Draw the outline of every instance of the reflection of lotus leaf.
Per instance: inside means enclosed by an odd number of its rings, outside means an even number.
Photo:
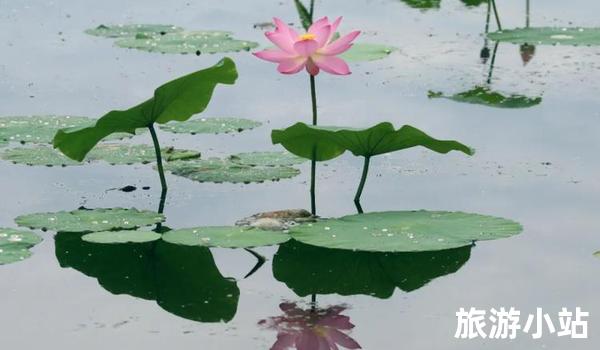
[[[443,250],[470,245],[474,241],[506,238],[518,234],[522,231],[521,225],[513,221],[496,217],[458,212],[422,211],[401,211],[379,212],[346,216],[338,219],[330,219],[299,225],[290,229],[290,233],[293,238],[304,243],[322,247],[364,251],[389,252],[409,252]]]
[[[489,39],[502,42],[508,42],[518,44],[547,45],[578,45],[587,46],[600,45],[600,28],[587,28],[577,27],[573,28],[559,27],[530,27],[528,28],[520,28],[500,31],[488,34]]]
[[[280,246],[273,260],[273,273],[276,279],[284,283],[298,295],[302,297],[313,294],[370,295],[379,298],[387,298],[391,297],[396,287],[406,292],[417,290],[436,278],[456,272],[467,262],[470,256],[471,246],[431,252],[391,253],[367,252],[357,252],[346,250],[322,248],[304,244],[296,241],[290,241]]]
[[[8,228],[0,228],[0,265],[13,263],[21,261],[31,256],[32,254],[29,249],[30,248],[38,244],[42,241],[42,238],[33,232]]]
[[[202,322],[218,322],[231,320],[236,313],[239,296],[239,290],[235,281],[222,276],[215,265],[212,255],[208,248],[200,247],[188,247],[173,245],[160,241],[148,243],[106,244],[96,244],[82,241],[81,234],[67,233],[58,233],[56,237],[56,256],[62,268],[71,267],[91,277],[97,278],[100,285],[112,294],[125,294],[144,299],[156,301],[159,306],[168,312],[187,319]]]
[[[515,94],[507,95],[493,91],[486,87],[479,86],[467,91],[448,96],[443,94],[440,92],[429,92],[429,98],[446,98],[458,102],[483,105],[491,107],[504,108],[525,108],[532,107],[541,103],[542,99],[541,97],[529,97]]]
[[[130,229],[159,223],[165,220],[164,216],[155,212],[143,210],[118,208],[98,208],[96,209],[80,209],[68,212],[66,211],[47,213],[38,213],[23,215],[16,218],[15,221],[19,226],[52,231],[77,232],[97,232],[118,229]]]

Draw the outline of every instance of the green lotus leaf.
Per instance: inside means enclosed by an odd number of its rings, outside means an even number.
[[[422,146],[439,153],[447,153],[453,150],[459,151],[471,155],[474,151],[470,148],[456,141],[438,140],[413,127],[406,125],[396,131],[391,123],[385,122],[366,129],[356,129],[332,127],[309,126],[303,123],[298,123],[284,130],[272,130],[272,140],[274,144],[280,143],[289,151],[299,156],[310,159],[314,153],[317,161],[328,160],[340,155],[347,149],[357,156],[369,157],[418,146]]]
[[[461,2],[465,4],[468,7],[475,7],[479,6],[488,2],[488,0],[461,0]]]
[[[285,129],[276,129],[271,132],[272,144],[280,144],[291,153],[307,159],[313,159],[317,161],[324,161],[333,159],[344,153],[345,149],[334,140],[331,136],[334,132],[342,128],[336,127],[308,126],[307,124],[299,122]]]
[[[8,228],[0,228],[0,265],[10,264],[24,260],[32,255],[30,248],[42,242],[42,238],[33,232]]]
[[[248,119],[236,118],[201,118],[175,123],[169,123],[161,126],[162,130],[175,133],[188,133],[193,135],[198,134],[213,134],[239,132],[252,129],[262,125],[262,123]]]
[[[233,84],[237,78],[237,72],[234,62],[228,58],[224,58],[215,65],[209,68],[195,72],[166,83],[155,90],[154,97],[130,109],[121,111],[111,111],[99,119],[94,126],[74,129],[60,129],[54,139],[54,147],[59,149],[71,159],[82,161],[91,149],[101,140],[114,133],[121,132],[134,133],[137,128],[149,127],[156,123],[162,124],[172,121],[183,121],[189,119],[192,115],[202,112],[208,105],[215,87],[219,84]]]
[[[444,95],[443,93],[430,91],[428,94],[429,98],[446,98],[457,102],[483,105],[491,107],[504,108],[527,108],[535,106],[541,103],[543,97],[530,97],[515,94],[505,95],[499,92],[493,91],[486,87],[479,86],[470,90],[452,95]]]
[[[202,227],[181,229],[170,231],[163,235],[163,240],[169,243],[190,246],[198,246],[228,248],[244,248],[273,245],[283,243],[291,238],[288,234],[278,231],[273,231],[263,230],[256,228],[251,228],[235,226],[216,226],[214,227]]]
[[[0,117],[0,142],[7,141],[25,143],[36,143],[41,144],[52,143],[53,138],[57,131],[64,128],[86,127],[94,124],[95,120],[90,118],[77,116],[64,116],[49,115],[45,116],[18,116]],[[117,133],[108,138],[113,140],[132,137],[134,135],[123,133]],[[137,129],[136,135],[146,131],[143,129]]]
[[[457,272],[470,258],[471,246],[435,251],[400,253],[360,252],[338,249],[323,248],[305,244],[293,240],[280,245],[273,259],[273,275],[279,281],[284,283],[300,297],[316,294],[337,294],[345,296],[356,295],[368,295],[384,299],[392,296],[396,288],[409,292],[419,289],[436,278]]]
[[[258,44],[254,42],[243,40],[238,40],[231,37],[231,33],[219,31],[201,31],[183,32],[168,33],[164,35],[150,35],[132,36],[120,39],[115,42],[117,46],[124,48],[136,49],[151,52],[178,54],[208,54],[232,52],[243,51],[247,51],[258,46]]]
[[[141,37],[145,35],[151,36],[152,35],[164,35],[168,33],[179,32],[184,29],[172,25],[152,24],[130,24],[108,25],[102,24],[95,28],[86,30],[85,33],[96,36],[111,38],[136,37],[136,36]]]
[[[299,164],[305,162],[306,159],[287,152],[249,152],[247,153],[241,153],[230,156],[228,160],[241,164],[252,166],[290,166]]]
[[[90,277],[96,278],[101,286],[112,294],[124,294],[148,300],[154,300],[165,311],[186,319],[202,322],[219,322],[231,320],[236,312],[240,293],[235,281],[221,275],[208,248],[202,247],[190,247],[174,245],[160,241],[141,243],[107,244],[96,244],[83,241],[81,234],[60,232],[55,236],[56,256],[61,267],[75,269]]]
[[[404,3],[409,6],[413,8],[425,10],[428,9],[436,9],[440,8],[441,0],[400,0]]]
[[[147,145],[135,145],[103,143],[94,148],[86,157],[85,162],[103,161],[113,165],[124,165],[140,163],[145,164],[156,161],[154,147]],[[39,145],[35,147],[21,147],[6,149],[0,153],[0,158],[18,164],[24,164],[34,166],[72,166],[81,165],[85,163],[75,161],[67,157],[60,152],[46,146]],[[169,161],[195,159],[200,157],[200,153],[195,151],[170,148],[163,148],[162,152],[164,160]]]
[[[379,60],[387,57],[393,52],[397,50],[396,47],[378,44],[366,43],[356,43],[347,51],[339,56],[342,58],[350,62],[363,62]]]
[[[458,212],[426,211],[391,211],[389,212],[377,212],[347,216],[337,219],[324,220],[314,223],[303,224],[290,228],[291,237],[303,243],[321,247],[362,251],[393,252],[405,252],[432,251],[450,249],[470,245],[473,241],[490,240],[510,237],[519,234],[522,230],[522,226],[516,222],[501,218],[483,215]]]
[[[92,243],[105,244],[139,243],[152,242],[160,239],[161,235],[152,231],[142,231],[124,230],[122,231],[106,231],[89,233],[82,236],[82,240]]]
[[[176,161],[165,164],[165,170],[169,171],[174,175],[184,177],[191,180],[200,182],[229,183],[248,183],[270,181],[277,181],[281,179],[297,176],[300,172],[299,170],[291,167],[282,166],[276,167],[262,167],[245,165],[225,159],[214,158],[204,160]]]
[[[295,6],[303,27],[306,30],[308,30],[312,24],[312,15],[310,12],[304,5],[300,0],[294,0]]]
[[[600,251],[599,251],[595,253],[594,254],[595,257],[600,258]]]
[[[155,212],[143,210],[118,208],[98,209],[80,209],[72,211],[63,211],[51,213],[38,213],[23,215],[16,218],[15,221],[19,226],[35,229],[39,229],[60,232],[97,232],[121,229],[131,229],[151,225],[165,221],[164,215]]]
[[[506,42],[517,44],[548,45],[560,45],[591,46],[600,45],[600,28],[568,27],[531,27],[527,28],[521,28],[498,31],[488,34],[488,38],[495,41]]]

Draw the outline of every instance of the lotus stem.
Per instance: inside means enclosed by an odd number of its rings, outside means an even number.
[[[489,31],[489,26],[491,15],[491,0],[488,0],[487,5],[486,23],[485,28],[486,40],[487,38],[487,34]]]
[[[362,194],[368,173],[369,168],[370,158],[368,155],[364,160],[363,170],[362,173],[360,183],[355,196],[354,198],[354,202],[356,205],[359,212],[360,213],[362,213],[362,208],[360,205],[360,198]]]
[[[499,44],[499,42],[495,42],[491,60],[490,64],[490,68],[488,74],[487,83],[488,85],[491,84],[492,80],[493,70],[494,70],[495,62],[497,51]]]
[[[529,28],[530,24],[530,0],[526,0],[526,27]]]
[[[316,294],[312,294],[311,297],[311,312],[316,312],[317,302],[317,296]]]
[[[314,217],[317,215],[316,210],[316,195],[315,191],[316,183],[316,150],[313,150],[313,153],[311,161],[311,183],[310,187],[311,205],[311,213]],[[317,109],[316,98],[315,77],[312,75],[310,75],[311,100],[312,104],[312,125],[317,125]]]
[[[150,131],[152,137],[153,143],[155,150],[157,163],[157,167],[159,174],[162,190],[162,194],[166,196],[167,188],[167,183],[165,177],[162,159],[162,155],[160,145],[156,133],[153,123],[147,127]]]
[[[253,268],[244,276],[244,279],[249,277],[253,275],[255,272],[259,270],[262,265],[266,262],[266,258],[260,254],[249,248],[245,248],[244,250],[248,252],[254,256],[257,260],[257,262]]]
[[[491,0],[492,5],[496,21],[499,32],[500,30],[501,32],[502,28],[498,12],[497,7],[495,1],[496,0]]]

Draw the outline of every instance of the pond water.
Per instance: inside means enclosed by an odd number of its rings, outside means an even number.
[[[478,150],[472,158],[456,152],[444,156],[418,148],[374,159],[361,204],[365,211],[428,209],[471,212],[514,219],[525,227],[521,235],[429,256],[405,255],[406,273],[400,287],[373,295],[317,295],[318,318],[331,319],[341,311],[355,326],[349,335],[365,349],[525,349],[596,349],[600,345],[596,330],[600,329],[600,260],[592,255],[600,249],[600,191],[597,152],[600,148],[600,112],[599,107],[600,47],[538,46],[526,65],[516,44],[499,44],[490,86],[495,90],[542,98],[541,104],[525,109],[503,109],[427,97],[430,90],[453,94],[486,84],[490,65],[480,62],[487,6],[467,7],[459,0],[442,0],[439,9],[418,10],[399,0],[325,0],[316,2],[316,15],[344,16],[342,31],[362,29],[361,40],[395,46],[400,49],[381,61],[351,64],[353,74],[345,78],[322,74],[317,77],[320,124],[364,127],[383,121],[416,126],[437,137],[460,140]],[[242,249],[175,249],[162,242],[154,247],[91,248],[75,240],[80,237],[45,232],[31,259],[0,267],[0,341],[6,348],[91,349],[193,349],[269,349],[278,338],[269,318],[309,312],[311,296],[297,293],[274,277],[274,263],[282,263],[291,246],[255,248],[268,261],[247,279],[257,259]],[[297,14],[291,1],[260,0],[184,1],[0,1],[0,115],[65,114],[99,116],[112,109],[129,107],[151,96],[153,88],[173,78],[215,64],[223,55],[162,55],[115,47],[112,40],[86,35],[83,30],[105,23],[166,23],[192,29],[230,30],[240,37],[267,45],[261,30],[252,27],[276,16],[297,24]],[[14,218],[22,214],[75,209],[79,207],[131,207],[156,211],[160,196],[159,178],[150,165],[110,166],[103,164],[61,168],[31,167],[1,161],[0,166],[0,227],[15,227]],[[240,76],[236,85],[219,88],[204,116],[239,116],[264,122],[262,127],[237,134],[191,136],[159,132],[163,145],[201,150],[203,158],[253,150],[280,150],[270,142],[270,130],[311,119],[307,74],[284,76],[246,52],[227,54],[236,62]],[[165,214],[170,228],[231,224],[254,213],[289,208],[309,208],[309,164],[302,164],[300,176],[277,182],[245,185],[198,183],[170,175]],[[563,307],[588,311],[589,339],[576,340],[547,333],[539,340],[522,333],[514,340],[459,340],[454,338],[459,307],[486,309],[515,306],[525,318],[539,307],[554,315]],[[348,154],[319,166],[317,180],[317,205],[321,217],[335,217],[356,213],[352,200],[363,162]],[[532,0],[530,20],[534,26],[598,26],[599,2],[592,0]],[[498,4],[504,28],[522,27],[525,23],[525,1],[505,0]],[[360,289],[349,259],[337,269],[322,291],[334,290],[345,281]],[[205,296],[217,304],[191,310],[180,302]],[[108,190],[129,185],[152,188],[128,193]],[[131,142],[151,143],[147,133]]]

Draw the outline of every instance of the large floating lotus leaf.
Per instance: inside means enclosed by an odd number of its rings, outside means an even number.
[[[21,261],[31,256],[32,254],[29,249],[30,248],[38,244],[42,241],[42,238],[33,232],[8,228],[0,228],[0,265],[13,263]]]
[[[513,221],[496,217],[458,212],[418,211],[389,211],[354,215],[300,225],[289,229],[293,238],[304,243],[322,247],[363,251],[398,252],[434,251],[455,248],[470,245],[473,241],[505,238],[518,234],[522,231],[521,225]]]
[[[50,213],[39,213],[23,215],[16,218],[15,221],[19,226],[52,231],[77,232],[97,232],[120,229],[130,229],[139,227],[152,225],[164,221],[164,216],[155,212],[133,209],[115,208],[101,209],[80,209],[73,211],[65,211]]]
[[[64,116],[49,115],[45,116],[18,116],[0,117],[0,140],[24,143],[51,143],[55,135],[60,129],[69,128],[81,128],[90,126],[94,124],[95,120],[90,118],[78,116]],[[116,133],[105,139],[108,140],[114,140],[132,137],[132,134],[122,133]],[[143,129],[137,129],[136,135],[146,131]]]
[[[339,56],[347,61],[354,62],[360,62],[373,61],[385,58],[398,49],[394,47],[379,44],[363,43],[357,43],[352,46],[352,48]]]
[[[231,33],[219,31],[193,31],[191,32],[182,32],[168,33],[164,35],[139,35],[118,40],[115,44],[119,47],[137,49],[152,52],[179,54],[208,54],[242,51],[247,51],[258,46],[258,44],[254,42],[243,40],[238,40],[231,37]]]
[[[289,166],[299,164],[305,162],[307,159],[299,157],[287,152],[249,152],[247,153],[241,153],[230,156],[229,159],[234,162],[246,165],[255,166]]]
[[[547,45],[586,45],[584,46],[600,45],[600,28],[589,28],[577,27],[573,28],[557,27],[530,27],[528,28],[521,28],[499,31],[488,34],[488,38],[495,41],[508,42],[518,44]]]
[[[121,111],[111,111],[99,119],[94,126],[74,129],[61,129],[54,138],[54,147],[58,148],[66,155],[75,160],[82,161],[90,150],[101,140],[110,135],[119,132],[133,133],[138,128],[151,126],[154,122],[162,124],[172,121],[185,121],[195,114],[202,112],[208,105],[215,87],[219,84],[233,84],[237,78],[237,72],[234,62],[228,58],[224,58],[215,65],[209,68],[195,72],[166,83],[155,90],[154,97],[130,109]]]
[[[509,95],[504,95],[501,93],[490,90],[486,87],[476,87],[471,90],[448,96],[441,93],[430,91],[428,96],[431,98],[446,98],[457,102],[483,105],[491,107],[504,108],[528,108],[540,104],[543,98],[539,97],[529,97],[522,95],[513,94]]]
[[[202,247],[189,247],[174,245],[160,241],[141,243],[107,244],[96,244],[83,241],[81,234],[60,232],[55,236],[56,256],[61,267],[66,268],[71,267],[90,277],[96,278],[101,286],[112,294],[125,294],[148,300],[155,300],[160,307],[168,312],[187,319],[203,322],[218,322],[231,320],[236,313],[239,296],[239,290],[234,280],[223,277],[218,270],[209,249]]]
[[[271,132],[272,144],[281,144],[285,149],[298,156],[309,159],[313,159],[317,161],[324,161],[336,158],[345,152],[345,149],[331,138],[332,133],[342,128],[333,127],[309,126],[303,123],[297,123],[285,129],[276,129]]]
[[[150,24],[132,24],[104,25],[102,24],[95,28],[86,30],[85,33],[96,36],[111,38],[116,38],[131,37],[147,35],[164,35],[168,33],[179,32],[184,29],[172,25]]]
[[[87,155],[85,161],[89,162],[100,161],[104,161],[114,165],[122,165],[139,163],[144,164],[156,161],[154,147],[147,145],[112,144],[108,143],[98,145]],[[67,157],[58,151],[46,146],[40,145],[35,147],[20,147],[7,149],[0,153],[0,158],[18,164],[23,164],[35,166],[66,166],[81,165],[85,163],[75,161]],[[169,148],[163,148],[163,158],[168,161],[195,159],[200,157],[200,153],[195,151]]]
[[[170,231],[163,235],[163,240],[170,243],[175,244],[191,246],[198,246],[228,248],[244,248],[262,246],[274,245],[282,243],[290,239],[288,234],[278,231],[269,231],[256,228],[251,228],[235,226],[217,226],[213,227],[202,227],[182,229]]]
[[[142,243],[155,241],[161,238],[161,235],[152,231],[142,231],[124,230],[122,231],[113,231],[95,232],[84,235],[82,238],[85,242],[104,244],[140,243]]]
[[[203,118],[190,120],[184,122],[170,123],[161,126],[161,130],[177,133],[188,133],[193,135],[198,134],[215,134],[224,133],[239,132],[252,129],[261,125],[261,123],[253,120],[238,118]]]
[[[169,171],[176,175],[200,182],[209,182],[222,183],[226,182],[233,183],[248,183],[269,181],[276,181],[281,179],[294,177],[301,172],[297,169],[285,166],[275,167],[263,167],[243,165],[229,160],[216,158],[211,158],[204,160],[176,161],[165,164],[165,170]]]
[[[447,153],[453,150],[459,151],[469,154],[473,154],[473,150],[457,141],[438,140],[433,138],[416,128],[406,125],[396,131],[391,123],[385,122],[366,129],[356,129],[332,127],[309,126],[303,123],[298,123],[284,130],[273,130],[272,139],[274,144],[280,143],[288,150],[296,155],[310,159],[315,154],[317,161],[332,159],[347,150],[351,151],[354,155],[368,157],[418,146],[422,146],[439,153]],[[310,149],[315,149],[314,154]]]
[[[436,278],[457,272],[470,258],[471,246],[430,252],[389,253],[371,252],[359,252],[337,249],[322,248],[305,244],[293,240],[281,245],[273,259],[273,274],[277,280],[284,283],[299,296],[303,297],[314,294],[369,295],[380,298],[390,298],[396,288],[409,292],[421,288]]]
[[[488,2],[488,0],[461,0],[466,6],[471,7],[475,7]]]

